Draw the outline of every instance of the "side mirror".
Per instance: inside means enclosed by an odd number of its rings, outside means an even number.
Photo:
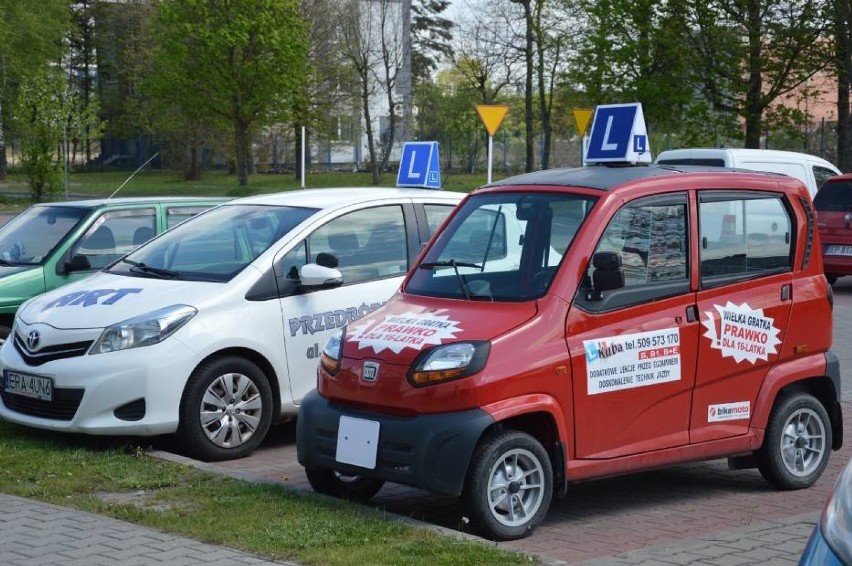
[[[590,300],[602,300],[602,292],[623,288],[625,284],[625,277],[622,265],[622,259],[620,254],[615,252],[596,252],[592,259],[592,264],[595,269],[592,275],[592,290],[589,297]]]
[[[340,286],[343,282],[343,277],[340,271],[336,268],[326,267],[313,263],[309,263],[301,267],[299,274],[301,285],[306,288],[329,287]]]
[[[92,269],[90,262],[87,256],[78,254],[75,254],[71,259],[64,262],[63,267],[62,274],[67,274],[72,272],[90,270]]]

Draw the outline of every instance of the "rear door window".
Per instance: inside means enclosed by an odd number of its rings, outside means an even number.
[[[819,191],[814,199],[815,210],[827,212],[852,212],[852,183],[844,181],[842,182],[835,182],[825,183]]]
[[[727,282],[731,279],[748,278],[791,269],[792,255],[792,225],[790,213],[785,206],[781,195],[770,195],[763,193],[706,193],[699,193],[699,224],[701,275],[701,287],[710,287]]]

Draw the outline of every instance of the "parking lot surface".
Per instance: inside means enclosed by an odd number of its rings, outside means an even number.
[[[852,455],[852,277],[841,279],[835,286],[834,350],[840,359],[843,383],[844,448],[832,454],[830,463],[820,481],[810,489],[795,491],[778,491],[768,485],[756,469],[729,471],[725,459],[621,476],[574,485],[566,498],[555,500],[545,521],[529,538],[502,544],[509,548],[537,555],[549,563],[628,564],[795,564],[841,469]],[[255,481],[275,482],[300,490],[311,490],[301,466],[296,461],[295,424],[287,423],[275,427],[263,447],[243,460],[204,465],[208,469]],[[370,503],[393,513],[463,533],[467,525],[458,501],[388,483]],[[790,324],[810,324],[804,319]]]

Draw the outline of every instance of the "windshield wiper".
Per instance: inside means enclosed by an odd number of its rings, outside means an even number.
[[[472,296],[469,290],[466,282],[464,278],[459,272],[458,267],[465,267],[478,269],[482,270],[482,266],[474,263],[464,262],[458,262],[453,259],[446,261],[431,262],[421,263],[417,268],[424,269],[433,269],[437,267],[452,267],[459,281],[462,290],[467,300],[472,300]]]
[[[466,262],[459,262],[453,259],[447,261],[427,262],[419,264],[417,268],[431,270],[438,267],[451,267],[455,268],[460,267],[466,267],[478,269],[482,270],[482,266],[478,264]]]
[[[136,262],[125,258],[120,261],[131,265],[130,271],[148,274],[161,278],[169,279],[177,277],[179,274],[177,271],[149,266],[141,262]]]

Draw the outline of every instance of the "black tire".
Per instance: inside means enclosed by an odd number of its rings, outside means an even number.
[[[309,483],[316,492],[342,499],[362,503],[369,501],[384,485],[384,481],[356,475],[346,475],[333,470],[322,468],[307,468],[305,472]]]
[[[220,461],[240,458],[246,456],[259,446],[268,432],[271,423],[274,403],[269,381],[260,369],[250,361],[236,356],[227,356],[208,361],[196,368],[185,387],[181,402],[177,437],[185,452],[197,458],[206,461]],[[222,403],[211,403],[210,399],[219,399]]]
[[[829,284],[832,286],[836,283],[840,275],[836,274],[826,274],[826,280],[827,278]]]
[[[540,443],[529,434],[514,429],[489,434],[480,442],[475,451],[468,471],[462,496],[465,509],[473,527],[484,537],[495,540],[513,540],[527,536],[544,520],[551,502],[553,491],[553,473],[550,458]]]
[[[827,466],[832,444],[832,431],[829,417],[823,405],[811,395],[806,393],[792,393],[781,396],[776,400],[767,427],[762,447],[754,453],[759,471],[768,482],[779,489],[792,490],[810,487],[817,481]]]

